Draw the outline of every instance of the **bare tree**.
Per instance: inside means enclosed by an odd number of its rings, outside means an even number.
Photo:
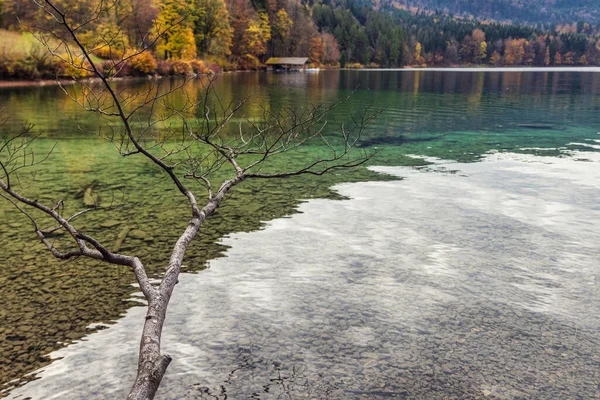
[[[65,199],[49,205],[23,194],[16,183],[20,171],[46,161],[51,162],[51,152],[39,159],[31,146],[36,137],[30,127],[18,134],[0,142],[0,195],[30,220],[36,236],[56,258],[63,260],[85,257],[112,264],[130,267],[147,301],[147,309],[140,345],[137,376],[127,399],[152,399],[172,358],[161,353],[161,335],[169,301],[182,269],[182,263],[186,250],[206,219],[215,213],[233,187],[248,179],[274,179],[306,174],[320,175],[343,168],[353,168],[365,163],[370,156],[354,148],[366,126],[377,114],[366,109],[347,126],[342,124],[337,135],[326,135],[326,115],[340,104],[311,106],[301,110],[285,109],[278,112],[265,111],[259,120],[248,119],[232,128],[232,121],[248,98],[235,103],[224,104],[214,95],[212,79],[207,81],[202,99],[196,101],[183,90],[186,80],[166,88],[157,83],[150,89],[138,92],[119,90],[112,84],[114,72],[125,65],[130,58],[142,53],[146,48],[113,62],[109,69],[103,70],[95,63],[91,55],[96,46],[114,46],[119,40],[119,34],[99,38],[93,43],[84,44],[78,35],[82,27],[93,22],[114,5],[100,2],[98,8],[75,23],[53,1],[47,0],[37,4],[53,21],[57,28],[31,29],[52,54],[63,59],[71,68],[92,73],[98,80],[91,82],[79,81],[80,88],[64,87],[64,92],[84,108],[107,119],[109,129],[100,130],[101,134],[113,143],[122,156],[144,157],[152,165],[165,173],[189,203],[189,224],[177,239],[159,284],[153,284],[141,260],[134,255],[119,254],[76,227],[77,216],[99,209],[92,207],[68,216],[63,214]],[[270,160],[284,153],[299,150],[304,144],[318,142],[328,150],[329,155],[308,160],[299,168],[287,171],[273,170]],[[170,100],[174,90],[183,93],[185,100],[182,105]],[[65,239],[54,241],[48,235],[59,230],[66,231]],[[228,171],[229,178],[215,183],[215,171]],[[44,228],[40,225],[41,220],[50,221],[59,226]],[[169,129],[171,121],[178,121],[183,129]],[[148,43],[148,37],[142,37],[140,41]]]

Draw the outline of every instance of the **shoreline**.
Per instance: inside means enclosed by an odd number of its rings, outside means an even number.
[[[28,87],[35,86],[52,86],[60,84],[63,85],[70,85],[76,82],[72,80],[53,80],[46,79],[42,80],[0,80],[0,88]]]
[[[600,72],[600,66],[542,67],[530,67],[526,66],[516,67],[489,67],[453,66],[451,67],[426,67],[422,68],[414,67],[390,68],[322,68],[321,71],[341,70],[350,71],[380,71],[384,72],[397,71],[409,71],[442,72],[446,71],[453,72]],[[7,88],[32,87],[35,86],[72,85],[80,81],[67,79],[61,79],[57,80],[49,79],[41,80],[0,80],[0,89]],[[169,76],[148,76],[147,78],[134,76],[112,78],[120,80],[153,79],[167,78]],[[261,70],[235,70],[231,71],[222,71],[223,74],[257,72],[268,72]],[[81,81],[91,82],[97,80],[97,78],[87,78]]]
[[[432,72],[444,71],[477,72],[600,72],[600,66],[582,66],[560,67],[551,66],[549,67],[531,67],[527,66],[513,67],[493,67],[485,66],[481,67],[463,66],[455,66],[451,67],[428,67],[420,68],[416,67],[394,68],[365,68],[357,69],[355,70],[372,71],[434,71]]]

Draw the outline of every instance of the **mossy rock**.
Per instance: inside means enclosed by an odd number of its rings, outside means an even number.
[[[96,207],[99,203],[99,198],[95,191],[90,187],[88,187],[85,191],[83,195],[83,202],[86,207]]]
[[[142,230],[134,229],[136,230],[132,230],[129,232],[129,236],[135,239],[141,240],[145,241],[150,242],[154,241],[154,239],[151,235],[146,232]]]
[[[121,224],[121,222],[117,220],[107,220],[99,224],[100,227],[107,228],[111,228],[117,226]]]

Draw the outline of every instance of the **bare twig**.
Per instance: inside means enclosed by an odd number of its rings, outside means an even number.
[[[186,80],[162,91],[159,84],[147,90],[129,91],[111,86],[111,75],[132,58],[146,51],[146,47],[122,58],[104,72],[94,63],[91,52],[104,46],[119,45],[120,30],[100,37],[87,47],[80,39],[79,33],[95,22],[101,13],[115,6],[116,0],[106,3],[102,0],[79,24],[72,23],[53,0],[36,0],[38,4],[63,31],[41,28],[33,33],[49,52],[75,68],[88,71],[98,78],[98,83],[80,83],[80,93],[61,87],[66,94],[83,109],[96,113],[112,123],[102,133],[118,150],[122,156],[141,156],[164,172],[189,202],[191,210],[187,227],[177,239],[158,288],[151,284],[139,257],[111,252],[100,240],[77,229],[74,225],[78,217],[92,211],[90,207],[65,218],[62,214],[65,207],[63,199],[49,207],[16,191],[10,177],[18,179],[17,171],[47,161],[52,152],[40,157],[28,146],[37,137],[29,135],[30,127],[0,144],[0,195],[30,220],[38,238],[57,259],[84,257],[131,268],[148,303],[140,345],[137,376],[129,394],[128,399],[153,399],[171,359],[161,353],[161,336],[168,305],[182,268],[183,258],[190,243],[197,235],[204,221],[215,213],[232,189],[247,179],[272,179],[303,175],[321,175],[341,169],[355,168],[367,162],[373,154],[354,151],[366,127],[378,113],[367,109],[348,126],[342,125],[336,137],[328,136],[327,116],[349,98],[329,105],[318,105],[301,109],[284,109],[278,112],[264,110],[261,121],[247,119],[237,127],[239,132],[228,131],[233,119],[239,115],[252,93],[236,103],[223,101],[213,92],[214,78],[204,83],[204,93],[199,102],[185,91]],[[271,159],[282,154],[300,150],[303,146],[316,142],[330,153],[327,157],[306,158],[302,166],[285,171],[265,172]],[[70,249],[61,252],[48,240],[46,236],[63,229],[68,235]],[[46,231],[39,229],[34,212],[52,220],[59,225]],[[200,185],[207,193],[205,205],[200,206],[192,189],[193,185]],[[181,93],[185,104],[174,105],[168,100],[174,92]],[[181,122],[181,129],[174,127],[173,120]],[[217,176],[227,176],[218,184]]]

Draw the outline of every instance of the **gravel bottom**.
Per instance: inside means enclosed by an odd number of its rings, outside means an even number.
[[[426,169],[379,167],[376,171],[406,177],[402,181],[342,184],[335,188],[350,201],[312,200],[300,206],[300,214],[270,222],[263,231],[233,235],[223,241],[230,247],[225,258],[212,261],[209,269],[197,275],[183,274],[173,298],[163,338],[164,350],[174,358],[158,394],[157,399],[481,399],[600,399],[600,264],[599,157],[587,152],[585,162],[572,158],[550,158],[498,153],[477,164],[438,163]],[[12,392],[9,399],[109,399],[123,397],[132,381],[144,308],[136,307],[114,325],[52,355],[61,358],[37,374],[42,378]]]

